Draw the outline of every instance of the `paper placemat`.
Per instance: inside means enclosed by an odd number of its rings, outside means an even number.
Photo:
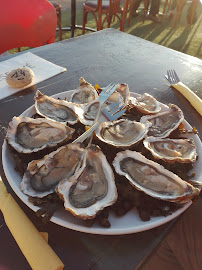
[[[56,65],[40,57],[35,55],[30,52],[25,53],[7,60],[0,62],[0,99],[2,99],[17,92],[36,84],[49,78],[66,71],[66,68]],[[21,68],[23,67],[29,67],[34,73],[34,79],[32,83],[27,86],[23,88],[12,88],[7,84],[6,79],[6,75],[12,70],[17,68]]]

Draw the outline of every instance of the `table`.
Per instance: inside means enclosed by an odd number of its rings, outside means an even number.
[[[40,57],[67,68],[67,72],[39,83],[36,87],[46,94],[50,95],[72,89],[77,87],[81,76],[93,84],[97,83],[103,87],[111,82],[128,82],[131,91],[142,93],[147,92],[154,95],[158,100],[164,103],[170,102],[176,104],[184,111],[185,119],[191,124],[198,128],[200,135],[202,130],[202,121],[201,117],[183,96],[175,90],[170,88],[164,76],[168,69],[175,68],[183,82],[189,86],[202,99],[201,81],[202,77],[202,61],[198,59],[113,29],[108,29],[97,32],[30,50]],[[102,269],[107,270],[138,269],[167,233],[176,221],[174,220],[157,228],[147,231],[133,234],[116,236],[93,235],[74,231],[64,228],[52,223],[44,225],[28,207],[21,202],[11,189],[6,180],[1,166],[0,173],[6,186],[23,210],[35,225],[39,231],[47,231],[49,235],[49,244],[65,264],[65,269],[78,270],[95,270]],[[6,226],[0,212],[0,266],[10,270],[17,269],[30,269],[30,268]],[[28,89],[23,92],[20,92],[14,96],[10,96],[0,101],[0,145],[2,145],[4,137],[4,130],[13,116],[21,114],[24,110],[33,104],[34,89]],[[4,60],[10,57],[4,57],[0,61]]]

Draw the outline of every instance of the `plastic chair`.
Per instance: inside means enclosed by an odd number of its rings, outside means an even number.
[[[112,0],[106,1],[99,0],[95,1],[86,1],[83,5],[83,13],[82,30],[82,34],[85,34],[85,26],[87,22],[87,15],[89,11],[93,16],[96,22],[97,30],[97,31],[102,30],[105,22],[107,21],[107,25],[109,29],[112,19],[112,17],[117,17],[119,21],[120,25],[120,31],[124,31],[125,18],[126,18],[127,11],[128,5],[129,0],[124,0],[124,4],[122,9],[120,5],[121,0]],[[103,19],[102,15],[105,15]]]
[[[136,0],[130,0],[129,7],[129,12],[128,21],[128,25],[129,27],[132,11],[133,11]],[[148,9],[149,1],[150,0],[144,0],[143,4],[144,2],[143,16],[143,20],[142,18],[143,23],[145,22],[146,14]]]
[[[25,46],[28,47],[36,47],[55,42],[56,27],[57,25],[57,17],[56,12],[52,4],[45,0],[5,0],[7,1],[2,1],[0,11],[0,54],[6,51],[11,49]]]

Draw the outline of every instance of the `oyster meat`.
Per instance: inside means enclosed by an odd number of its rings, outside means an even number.
[[[70,178],[65,181],[61,182],[58,186],[56,190],[60,196],[64,201],[64,206],[66,210],[70,211],[73,215],[83,219],[89,219],[94,218],[96,214],[104,208],[111,205],[116,202],[117,196],[117,191],[114,179],[114,175],[112,169],[109,164],[105,156],[100,149],[100,148],[92,144],[86,151],[86,158],[83,165],[81,169]]]
[[[176,162],[184,163],[195,162],[196,160],[197,155],[196,150],[196,146],[193,139],[172,139],[164,138],[166,139],[151,137],[147,137],[143,142],[145,147],[149,150],[156,159],[161,159],[168,162],[172,163],[178,161]]]
[[[161,107],[158,101],[152,96],[147,93],[145,93],[143,94],[138,96],[134,98],[135,97],[131,97],[130,100],[133,106],[137,108],[141,113],[146,114],[155,114],[161,111]]]
[[[176,129],[177,129],[184,119],[184,117],[183,113],[179,107],[175,105],[172,104],[168,104],[169,108],[167,111],[158,113],[153,115],[142,116],[140,120],[141,123],[146,123],[148,120],[151,124],[147,135],[150,136],[163,138],[167,137]]]
[[[67,124],[67,123],[72,125],[78,122],[78,117],[76,113],[75,112],[76,104],[72,103],[73,102],[68,102],[64,100],[55,99],[42,94],[38,89],[35,96],[35,107],[38,114],[50,120],[51,120],[63,123],[63,124]]]
[[[80,85],[73,93],[70,98],[70,102],[76,103],[79,104],[84,104],[89,103],[94,100],[98,98],[98,96],[97,92],[90,83],[86,82],[82,76],[80,79]]]
[[[26,194],[33,197],[43,197],[49,194],[54,192],[56,187],[60,181],[70,178],[80,167],[84,156],[85,150],[76,144],[69,144],[59,148],[55,151],[46,156],[40,160],[34,160],[29,163],[26,171],[23,177],[21,184],[21,190]]]
[[[167,170],[162,166],[157,163],[150,160],[146,158],[141,154],[134,151],[126,150],[117,154],[113,162],[113,165],[117,173],[125,176],[134,187],[143,192],[155,198],[163,200],[177,203],[182,204],[187,202],[199,194],[200,190],[194,187],[190,184],[184,181],[179,177],[173,173]]]
[[[9,124],[6,136],[8,142],[14,149],[20,153],[28,153],[37,152],[41,150],[49,147],[53,147],[61,143],[66,142],[71,139],[74,133],[74,129],[57,122],[51,121],[47,119],[41,118],[35,119],[27,117],[13,117],[12,121]]]
[[[148,123],[144,124],[135,121],[131,121],[127,119],[121,119],[116,121],[110,122],[104,122],[101,124],[96,132],[96,136],[102,141],[103,141],[108,144],[112,145],[116,147],[129,147],[137,143],[143,139],[147,133],[149,127]]]

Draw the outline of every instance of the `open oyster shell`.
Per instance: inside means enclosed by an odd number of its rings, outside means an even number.
[[[96,132],[96,136],[102,141],[108,144],[112,145],[116,147],[129,147],[137,143],[143,139],[146,135],[148,131],[149,125],[149,123],[143,124],[139,122],[133,121],[131,121],[127,119],[121,119],[116,121],[110,122],[105,122],[101,123]]]
[[[145,158],[144,156],[139,153],[134,151],[126,150],[117,154],[113,162],[113,165],[117,173],[125,176],[134,187],[143,192],[155,198],[163,200],[177,203],[182,204],[187,202],[199,194],[200,190],[194,187],[190,184],[184,181],[179,177],[173,173],[167,170],[162,166],[157,163]]]
[[[113,103],[119,103],[119,104],[124,106],[128,105],[129,101],[130,93],[129,89],[128,84],[122,83],[120,84],[118,84],[116,90],[108,97],[107,101],[106,101],[104,106],[107,106]],[[102,88],[105,89],[105,87]]]
[[[49,97],[43,94],[38,90],[37,91],[35,95],[35,108],[38,114],[50,120],[63,123],[63,124],[67,124],[67,123],[72,125],[78,122],[78,117],[75,111],[76,104],[62,100],[55,99],[51,97]]]
[[[40,160],[34,160],[29,163],[26,171],[23,177],[21,184],[21,188],[22,192],[30,196],[35,197],[43,197],[49,194],[54,192],[56,187],[60,181],[70,178],[80,167],[84,156],[85,150],[76,144],[69,144],[60,148],[46,156]]]
[[[195,162],[196,160],[197,155],[196,150],[196,146],[193,139],[172,139],[164,138],[166,139],[151,137],[147,137],[143,142],[145,147],[149,150],[156,159],[161,159],[163,160],[171,163],[176,162],[184,163]]]
[[[27,153],[25,154],[36,152],[46,148],[53,147],[61,143],[63,143],[71,139],[73,134],[75,130],[58,122],[51,121],[47,119],[41,118],[35,119],[27,117],[13,117],[12,121],[9,124],[6,136],[8,142],[14,149],[20,153]]]
[[[81,103],[79,107],[78,105],[75,109],[76,114],[78,115],[79,121],[83,124],[87,126],[89,126],[93,125],[95,119],[98,111],[99,105],[99,101],[97,100],[93,100],[93,101],[86,105],[82,105]]]
[[[161,107],[158,101],[152,96],[147,93],[145,93],[141,95],[139,94],[135,97],[131,97],[130,100],[131,104],[138,109],[141,113],[146,114],[155,114],[161,111]]]
[[[121,100],[119,98],[118,100],[118,95],[116,94],[118,94],[122,97],[123,101],[123,105],[127,105],[129,101],[130,96],[130,92],[129,89],[128,84],[123,83],[119,84],[118,84],[116,91],[110,96],[112,97],[109,97],[109,101],[113,102],[112,101],[112,99],[115,104],[117,102]],[[115,95],[117,96],[117,100],[115,99]]]
[[[184,116],[183,113],[179,107],[175,105],[172,104],[168,104],[169,108],[167,111],[158,113],[153,115],[142,116],[140,120],[141,123],[146,123],[148,120],[151,124],[147,135],[150,136],[163,138],[167,137],[176,129],[177,129],[180,124],[184,120]]]
[[[99,105],[99,101],[100,100],[96,99],[86,104],[78,104],[80,105],[75,107],[75,111],[79,118],[79,121],[83,124],[87,126],[92,126],[96,117],[98,111]],[[129,96],[130,96],[129,89],[127,84],[118,84],[117,88],[113,94],[109,97],[103,106],[107,106],[113,103],[119,103],[121,107],[121,105],[126,105],[128,104]]]
[[[97,92],[90,83],[86,82],[82,76],[80,79],[80,85],[73,93],[70,98],[70,102],[76,103],[79,104],[86,104],[98,98],[98,96]]]
[[[97,146],[91,145],[86,152],[86,158],[83,165],[81,169],[77,171],[74,175],[65,181],[61,182],[56,189],[61,198],[64,200],[64,206],[66,210],[70,211],[73,215],[83,219],[89,219],[94,218],[96,214],[104,208],[111,205],[116,202],[117,196],[117,191],[114,179],[114,175],[112,169],[109,164],[105,156],[102,152]]]

